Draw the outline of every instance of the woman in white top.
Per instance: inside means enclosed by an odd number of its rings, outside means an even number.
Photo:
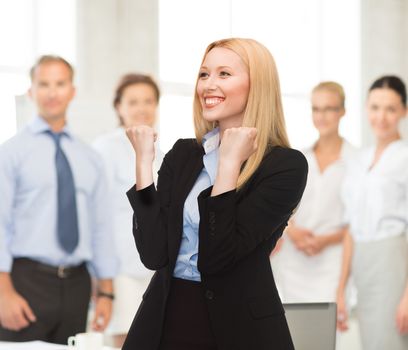
[[[143,124],[153,127],[156,121],[156,115],[160,94],[158,86],[149,76],[138,74],[127,74],[120,80],[115,92],[113,104],[119,118],[120,126],[111,133],[101,136],[95,141],[94,145],[104,158],[109,177],[110,187],[114,207],[115,235],[115,246],[120,263],[120,269],[119,274],[114,281],[115,298],[113,306],[112,319],[106,332],[114,337],[114,346],[121,347],[132,322],[135,313],[141,301],[144,292],[151,277],[152,273],[144,267],[139,258],[132,234],[132,211],[128,204],[125,193],[134,181],[133,177],[135,160],[135,153],[125,134],[125,129],[132,126]],[[155,158],[154,166],[156,175],[163,157],[162,153],[158,151]]]
[[[357,312],[363,348],[365,350],[381,350],[386,349],[399,350],[408,349],[408,251],[406,235],[408,226],[408,143],[401,139],[398,129],[399,122],[407,113],[407,98],[405,84],[396,76],[386,76],[376,80],[370,88],[367,103],[368,118],[375,136],[376,144],[364,150],[352,163],[345,179],[344,190],[344,199],[349,226],[344,242],[343,265],[338,291],[338,329],[347,330],[347,315],[344,299],[344,289],[350,269],[358,292]]]
[[[339,135],[339,123],[345,112],[345,97],[343,88],[336,82],[322,82],[313,89],[311,97],[313,123],[319,134],[318,140],[309,148],[303,151],[309,163],[309,171],[307,183],[300,205],[285,231],[286,235],[280,249],[279,253],[274,256],[272,265],[281,297],[284,302],[320,302],[335,301],[337,285],[341,267],[341,244],[344,234],[344,213],[340,193],[346,162],[355,149]]]

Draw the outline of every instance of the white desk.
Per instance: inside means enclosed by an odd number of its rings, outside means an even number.
[[[53,344],[40,341],[22,342],[4,342],[0,341],[0,350],[65,350],[72,349],[65,345]],[[108,347],[104,347],[103,350],[115,350],[115,348]]]

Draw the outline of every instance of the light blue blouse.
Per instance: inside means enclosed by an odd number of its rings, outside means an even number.
[[[205,152],[203,159],[204,166],[195,183],[184,204],[183,219],[183,230],[182,239],[178,256],[173,274],[174,277],[184,279],[195,281],[201,281],[200,273],[197,268],[199,238],[198,233],[200,219],[197,198],[202,191],[213,185],[215,181],[218,163],[220,137],[218,127],[204,136],[203,141],[203,145]]]

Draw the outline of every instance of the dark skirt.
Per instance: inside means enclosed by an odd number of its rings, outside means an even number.
[[[162,336],[159,350],[217,350],[215,339],[211,327],[206,302],[202,288],[201,283],[177,278],[173,278],[167,304]]]

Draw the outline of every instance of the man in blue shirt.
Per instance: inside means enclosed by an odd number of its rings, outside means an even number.
[[[68,336],[85,331],[91,288],[89,268],[97,279],[97,296],[95,304],[95,316],[92,322],[93,329],[101,331],[106,327],[111,314],[113,294],[112,279],[117,271],[117,262],[114,254],[108,195],[103,164],[96,152],[73,135],[66,123],[66,111],[75,94],[72,66],[63,58],[55,56],[42,56],[31,70],[31,86],[29,93],[38,110],[38,116],[15,136],[0,146],[0,340],[11,341],[42,340],[57,343],[66,344]]]

